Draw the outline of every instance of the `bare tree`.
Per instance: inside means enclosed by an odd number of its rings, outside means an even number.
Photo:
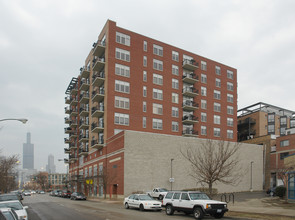
[[[42,189],[43,190],[45,191],[48,186],[48,174],[44,172],[39,172],[36,176],[36,181],[40,186]]]
[[[115,171],[112,170],[114,169],[107,169],[107,168],[105,165],[102,170],[99,171],[98,179],[99,183],[103,185],[104,197],[105,200],[106,198],[108,187],[109,186],[110,186],[116,178],[117,176]]]
[[[12,190],[16,188],[17,185],[16,182],[17,173],[15,169],[16,166],[18,161],[18,157],[15,155],[11,155],[13,156],[5,157],[0,157],[0,191],[5,192],[5,193]]]
[[[238,143],[234,144],[230,142],[220,141],[216,141],[208,139],[201,144],[197,146],[191,146],[185,149],[181,149],[182,155],[190,162],[192,169],[191,176],[196,180],[197,184],[208,185],[209,190],[209,194],[212,195],[212,190],[213,184],[218,182],[226,184],[234,185],[238,184],[241,177],[240,169],[238,169],[238,148],[239,150]]]

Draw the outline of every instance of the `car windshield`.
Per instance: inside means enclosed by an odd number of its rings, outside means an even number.
[[[0,201],[14,200],[18,200],[18,196],[14,194],[12,195],[13,194],[9,195],[0,195]]]
[[[21,210],[23,209],[22,205],[18,202],[8,202],[6,203],[0,203],[0,208],[11,208],[15,210]]]
[[[15,219],[12,213],[8,211],[4,211],[6,212],[2,212],[2,213],[6,218],[8,220],[15,220]]]
[[[168,192],[168,190],[164,188],[160,188],[159,191],[160,192]]]
[[[189,193],[189,197],[190,195],[191,200],[212,200],[204,193]]]
[[[152,198],[148,195],[139,195],[139,200],[155,200]]]

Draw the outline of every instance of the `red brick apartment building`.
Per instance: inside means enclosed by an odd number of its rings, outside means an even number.
[[[80,74],[72,79],[66,91],[65,103],[69,106],[65,108],[66,117],[64,122],[69,125],[64,132],[70,136],[64,139],[68,146],[64,151],[70,156],[64,160],[69,164],[69,170],[71,177],[71,186],[74,190],[83,191],[87,194],[100,197],[106,189],[109,196],[113,194],[123,195],[124,173],[124,143],[120,138],[120,132],[126,130],[181,136],[185,136],[233,141],[237,141],[237,73],[236,69],[198,55],[122,28],[117,26],[115,22],[108,20],[86,58],[84,66],[80,70]],[[103,187],[111,178],[105,175],[115,168],[118,183],[107,187]]]

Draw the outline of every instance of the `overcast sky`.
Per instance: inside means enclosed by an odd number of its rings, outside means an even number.
[[[65,157],[64,152],[64,123],[65,91],[72,77],[77,77],[80,69],[99,33],[108,19],[116,21],[118,26],[178,47],[236,68],[238,72],[238,109],[261,101],[295,111],[294,91],[295,47],[295,0],[289,0],[208,0],[204,1],[196,0],[150,0],[146,1],[134,0],[103,0],[0,0],[0,101],[0,119],[11,118],[26,118],[30,121],[25,125],[16,121],[0,122],[0,147],[3,155],[18,154],[22,160],[22,146],[26,141],[26,133],[31,131],[31,139],[35,146],[35,168],[39,170],[46,167],[48,154],[54,154],[58,172],[65,172],[65,164],[56,160]]]

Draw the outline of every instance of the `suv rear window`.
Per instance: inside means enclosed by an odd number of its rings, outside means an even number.
[[[168,194],[167,192],[165,199],[171,199],[172,198],[173,192],[169,192]]]

